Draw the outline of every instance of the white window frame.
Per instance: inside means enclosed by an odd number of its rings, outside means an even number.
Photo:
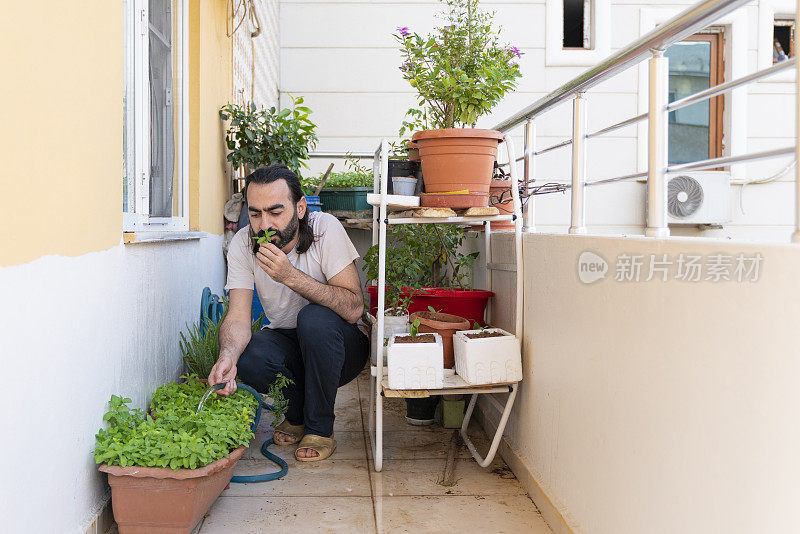
[[[188,166],[188,140],[189,128],[187,99],[188,91],[187,17],[189,0],[177,0],[173,16],[178,18],[179,37],[173,36],[173,53],[179,54],[179,71],[180,99],[178,108],[180,115],[176,132],[178,137],[176,166],[179,172],[178,201],[178,213],[170,217],[154,217],[149,215],[150,163],[150,98],[149,75],[149,0],[130,0],[133,10],[129,24],[133,25],[133,60],[132,64],[134,85],[133,98],[134,159],[132,173],[136,185],[127,193],[134,196],[133,211],[123,212],[123,232],[146,232],[189,231],[188,210],[189,181]],[[125,35],[132,35],[128,27]]]
[[[612,23],[611,16],[611,0],[591,0],[590,17],[585,16],[584,23],[585,33],[588,29],[588,37],[591,48],[563,48],[564,33],[563,28],[564,20],[563,0],[547,0],[545,17],[546,21],[545,52],[546,66],[593,66],[603,60],[610,54],[611,48]]]

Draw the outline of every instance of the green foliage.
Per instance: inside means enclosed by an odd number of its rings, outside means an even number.
[[[408,160],[408,146],[414,133],[418,131],[427,130],[432,128],[427,108],[420,108],[422,109],[410,108],[406,113],[406,115],[398,131],[398,135],[399,139],[390,143],[390,150],[392,159],[403,160]]]
[[[255,236],[251,237],[259,244],[262,244],[267,242],[271,242],[271,237],[275,235],[278,232],[274,230],[266,230],[265,235],[261,236]]]
[[[281,163],[286,165],[300,177],[302,168],[308,168],[306,162],[309,151],[315,147],[318,139],[315,133],[316,126],[308,117],[311,112],[309,108],[301,105],[304,101],[302,97],[294,98],[290,96],[292,103],[291,107],[277,110],[274,106],[266,110],[263,106],[259,109],[252,101],[244,106],[228,103],[219,110],[221,120],[230,121],[226,134],[226,144],[229,151],[227,158],[237,170],[245,164],[252,169],[266,165]]]
[[[421,324],[419,319],[415,319],[411,325],[410,328],[410,334],[412,338],[412,339],[416,337],[418,333],[420,324]]]
[[[361,164],[357,158],[349,154],[345,160],[345,165],[349,170],[338,172],[331,172],[325,182],[324,187],[329,188],[362,187],[369,187],[373,186],[374,177],[372,170]],[[320,183],[325,173],[316,176],[304,179],[302,182],[304,194],[309,195],[313,195],[317,187]]]
[[[480,11],[478,0],[442,0],[447,6],[446,25],[436,28],[427,38],[400,27],[395,35],[405,62],[399,67],[404,77],[418,92],[420,108],[425,108],[429,114],[428,121],[433,128],[451,128],[459,126],[473,126],[477,118],[490,112],[506,93],[515,89],[520,70],[517,61],[522,55],[518,48],[501,45],[498,31],[492,28],[493,14]]]
[[[386,305],[387,311],[394,308],[407,308],[409,297],[413,299],[413,294],[403,297],[402,287],[418,288],[425,287],[472,287],[472,278],[473,264],[479,253],[475,252],[466,254],[459,251],[465,236],[464,230],[452,225],[416,224],[418,225],[390,225],[387,232],[386,273]],[[378,245],[373,245],[364,256],[365,265],[362,267],[368,280],[378,280]],[[455,270],[450,266],[451,260]]]
[[[223,317],[215,322],[205,315],[201,321],[205,328],[201,328],[201,323],[197,323],[191,326],[187,325],[187,332],[180,332],[179,348],[182,358],[190,371],[201,377],[208,377],[219,356],[219,332],[222,321],[228,310],[229,304],[227,297],[223,297]],[[251,324],[252,332],[261,330],[264,315],[263,314]]]
[[[289,385],[293,384],[295,382],[278,373],[274,382],[268,387],[267,395],[273,402],[274,410],[271,412],[275,415],[271,424],[274,428],[280,423],[281,417],[288,410],[288,401],[283,394],[283,390]]]
[[[108,411],[103,418],[108,425],[108,429],[100,429],[96,437],[94,456],[96,462],[122,466],[167,467],[175,470],[183,468],[195,469],[220,459],[239,446],[246,446],[253,437],[251,427],[257,406],[257,402],[250,393],[240,390],[226,398],[213,395],[208,399],[200,413],[195,414],[199,402],[207,387],[192,374],[185,383],[173,383],[160,386],[154,394],[149,415],[138,409],[129,408],[130,399],[112,395]]]

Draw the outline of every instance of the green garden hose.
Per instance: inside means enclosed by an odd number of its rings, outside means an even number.
[[[278,472],[259,475],[239,476],[233,476],[230,482],[239,483],[253,483],[270,481],[280,479],[288,473],[288,464],[282,459],[268,450],[268,447],[275,442],[270,438],[264,442],[261,448],[261,454],[281,468]],[[257,400],[258,404],[251,429],[254,434],[260,421],[262,409],[274,411],[274,407],[264,402],[260,394],[253,388],[243,383],[237,382],[237,387],[249,392]],[[198,407],[198,413],[202,406],[205,400],[210,393],[223,388],[226,383],[221,383],[211,386],[206,394],[201,401]]]

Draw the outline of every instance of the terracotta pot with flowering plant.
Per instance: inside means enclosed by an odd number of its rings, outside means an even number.
[[[498,145],[503,135],[496,130],[474,129],[477,119],[490,112],[506,93],[515,89],[520,70],[517,60],[523,55],[517,48],[501,44],[499,30],[492,27],[493,14],[480,11],[478,0],[440,0],[448,6],[445,15],[447,24],[437,28],[425,38],[404,27],[398,28],[396,35],[404,61],[400,67],[404,77],[418,92],[420,108],[424,109],[428,129],[416,132],[411,140],[419,149],[426,193],[433,199],[437,194],[446,193],[445,204],[455,208],[488,205],[489,188]],[[426,194],[421,203],[426,204]]]

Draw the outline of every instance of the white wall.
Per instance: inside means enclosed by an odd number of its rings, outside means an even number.
[[[643,238],[596,237],[530,234],[524,238],[525,293],[524,302],[523,382],[504,437],[512,451],[508,460],[523,481],[532,477],[575,532],[596,534],[800,532],[800,430],[797,425],[800,407],[796,376],[800,375],[800,352],[795,333],[800,310],[799,249],[790,245],[759,245],[695,239],[650,240]],[[663,255],[675,261],[680,253],[703,255],[763,255],[758,281],[689,282],[674,280],[674,266],[668,281],[617,282],[614,278],[619,254]],[[578,257],[587,249],[603,257],[610,265],[606,278],[587,286],[578,279]],[[494,287],[499,303],[514,303],[514,277],[495,276]],[[492,241],[499,262],[514,249],[507,235]],[[513,330],[513,306],[501,305],[496,324]],[[543,511],[549,507],[531,483],[528,489]],[[498,421],[498,415],[489,404],[482,406],[490,421]]]
[[[202,288],[209,285],[216,294],[223,288],[225,271],[221,249],[221,237],[211,236],[198,240],[150,244],[120,245],[111,249],[74,258],[47,256],[26,264],[0,269],[0,290],[5,304],[0,309],[3,338],[3,360],[0,425],[4,437],[0,459],[4,482],[0,491],[0,514],[5,532],[85,532],[107,500],[105,476],[98,472],[91,451],[111,394],[132,397],[134,407],[145,408],[155,387],[180,375],[183,365],[178,352],[178,334],[187,322],[198,321]]]
[[[440,3],[426,0],[411,3],[385,0],[282,0],[280,4],[280,92],[305,96],[320,131],[319,151],[373,151],[381,136],[394,138],[405,111],[415,103],[415,94],[399,73],[400,56],[391,34],[401,25],[423,34],[433,27]],[[483,0],[483,7],[493,10],[508,42],[526,52],[521,62],[523,74],[518,90],[498,105],[493,114],[479,122],[479,126],[490,127],[574,77],[603,57],[593,52],[577,52],[578,57],[550,53],[546,38],[558,24],[545,24],[561,0],[507,2]],[[729,196],[733,220],[722,229],[703,232],[694,227],[673,227],[673,234],[737,238],[786,242],[792,231],[794,209],[791,171],[776,183],[746,187],[742,193],[741,180],[766,177],[787,166],[787,158],[742,166]],[[738,92],[726,100],[725,146],[739,153],[791,145],[793,141],[794,77],[787,74]],[[767,66],[764,49],[771,49],[772,15],[792,13],[791,0],[763,0],[751,3],[719,23],[727,31],[725,57],[727,79]],[[694,2],[682,0],[597,1],[601,19],[611,21],[597,27],[599,43],[607,45],[603,53],[616,51]],[[591,232],[641,235],[644,222],[645,183],[627,182],[587,189],[587,223]],[[645,81],[636,67],[593,89],[588,96],[588,125],[592,131],[641,113],[647,106]],[[588,142],[588,172],[590,181],[637,172],[645,165],[646,128],[630,127]],[[556,194],[536,197],[536,225],[542,231],[565,232],[569,224],[569,195]],[[537,127],[539,149],[571,136],[571,107],[568,103],[541,117]],[[537,158],[537,178],[542,181],[569,181],[570,151],[564,148]],[[322,172],[329,161],[313,160],[313,169]],[[521,129],[514,132],[518,155],[521,151]],[[737,112],[731,113],[734,97]]]

